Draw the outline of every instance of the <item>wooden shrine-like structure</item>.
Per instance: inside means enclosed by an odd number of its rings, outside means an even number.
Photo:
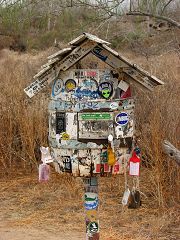
[[[45,87],[50,84],[52,88],[48,110],[49,112],[49,144],[51,154],[56,171],[60,173],[68,173],[77,177],[83,177],[85,185],[86,234],[88,239],[99,239],[99,224],[97,214],[98,205],[97,176],[105,176],[124,172],[123,164],[126,165],[130,158],[135,154],[132,169],[132,176],[138,176],[133,172],[137,171],[137,167],[139,151],[134,152],[135,147],[134,136],[134,100],[131,94],[131,87],[132,83],[138,84],[139,86],[151,91],[157,86],[163,84],[163,82],[150,74],[137,65],[133,63],[120,54],[109,47],[110,43],[88,33],[84,33],[69,43],[67,48],[63,49],[48,57],[48,61],[34,77],[34,82],[24,89],[25,92],[30,98],[34,96]],[[108,66],[102,69],[96,68],[80,68],[77,63],[87,56],[88,54],[92,54]]]

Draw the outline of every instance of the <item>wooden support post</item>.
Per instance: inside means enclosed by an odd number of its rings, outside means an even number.
[[[88,177],[90,178],[85,178],[83,179],[85,192],[84,199],[85,212],[86,230],[86,240],[99,240],[99,227],[98,208],[99,201],[98,198],[98,181],[97,177]]]

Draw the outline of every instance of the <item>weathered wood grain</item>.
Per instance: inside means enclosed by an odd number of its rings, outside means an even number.
[[[168,156],[174,159],[179,166],[180,166],[180,151],[172,145],[169,141],[165,140],[164,139],[163,145],[163,149],[166,154],[168,154]]]

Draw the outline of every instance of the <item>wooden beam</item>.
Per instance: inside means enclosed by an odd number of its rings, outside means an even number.
[[[168,154],[168,156],[174,159],[179,166],[180,166],[180,151],[172,145],[169,141],[165,140],[164,139],[163,145],[163,149],[166,154]]]

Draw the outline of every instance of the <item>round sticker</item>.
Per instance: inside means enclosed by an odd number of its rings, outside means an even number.
[[[91,234],[92,233],[97,233],[99,228],[98,225],[98,223],[96,222],[90,222],[88,226],[88,228]]]
[[[65,87],[68,92],[72,91],[76,88],[76,84],[75,80],[71,79],[68,79],[65,84]]]
[[[125,125],[129,122],[129,118],[128,113],[124,112],[119,113],[117,116],[116,114],[115,121],[118,125]]]
[[[99,84],[98,90],[100,94],[103,98],[108,99],[112,96],[113,92],[113,87],[111,83],[109,82],[103,82]]]
[[[118,102],[112,102],[110,105],[110,109],[115,110],[117,109],[119,105]]]
[[[69,140],[70,138],[69,134],[65,133],[62,133],[62,135],[61,139],[64,140]]]

